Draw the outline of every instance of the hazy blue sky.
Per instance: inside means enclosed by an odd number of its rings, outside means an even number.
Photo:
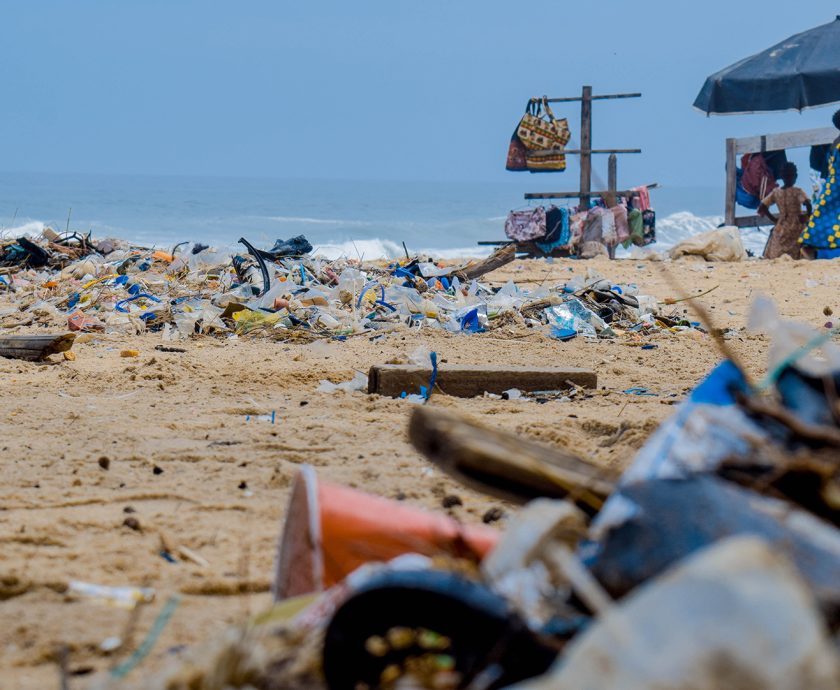
[[[531,95],[576,95],[584,82],[599,92],[643,91],[644,99],[595,105],[595,145],[643,148],[645,155],[621,161],[621,182],[661,181],[673,185],[720,185],[724,136],[829,124],[831,109],[777,115],[706,118],[690,107],[706,75],[800,30],[833,20],[840,4],[821,0],[806,3],[654,0],[581,2],[562,0],[436,0],[276,1],[144,0],[3,0],[0,10],[0,84],[0,170],[379,179],[505,180],[504,161],[508,139]],[[574,186],[576,170],[572,165],[565,178],[548,186]],[[569,116],[577,138],[577,106],[557,111]]]

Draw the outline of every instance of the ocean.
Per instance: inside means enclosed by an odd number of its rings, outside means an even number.
[[[0,236],[38,233],[46,225],[59,230],[70,229],[100,237],[120,237],[150,246],[169,248],[182,241],[202,242],[214,246],[233,246],[241,236],[258,246],[271,246],[276,239],[304,234],[320,253],[331,258],[343,255],[371,259],[403,256],[403,241],[411,252],[423,252],[443,258],[485,255],[490,249],[476,245],[481,240],[504,240],[504,218],[511,209],[525,207],[524,191],[548,191],[568,186],[569,181],[519,175],[509,182],[439,182],[296,180],[206,177],[26,173],[0,173]],[[657,216],[657,249],[666,249],[687,236],[715,228],[722,222],[723,192],[719,188],[664,187],[651,193]],[[766,240],[766,232],[745,231],[745,246],[760,254]]]

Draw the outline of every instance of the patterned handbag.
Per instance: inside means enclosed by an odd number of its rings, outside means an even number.
[[[505,223],[505,234],[510,239],[519,242],[525,242],[544,237],[546,234],[546,211],[544,207],[540,206],[536,208],[510,212]]]
[[[527,171],[528,169],[526,154],[527,154],[527,149],[519,138],[515,130],[511,137],[506,164],[506,170],[511,171]]]
[[[548,150],[544,151],[527,151],[526,156],[526,162],[527,168],[531,173],[542,172],[552,172],[565,171],[566,167],[566,155],[555,150]]]
[[[557,120],[554,115],[548,103],[548,98],[544,97],[540,100],[531,100],[517,130],[517,134],[522,143],[530,150],[544,150],[563,149],[570,139],[570,132],[566,118]]]

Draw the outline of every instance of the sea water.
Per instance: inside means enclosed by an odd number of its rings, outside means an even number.
[[[504,240],[503,222],[510,209],[526,207],[522,192],[563,187],[557,180],[519,174],[509,182],[442,182],[295,180],[205,177],[0,173],[0,235],[37,234],[45,226],[128,239],[143,245],[170,248],[183,240],[230,247],[242,236],[258,246],[269,247],[277,239],[304,234],[320,253],[329,257],[390,258],[404,255],[403,241],[410,252],[422,252],[443,258],[483,255],[491,249],[477,245],[479,241]],[[651,192],[657,215],[657,249],[664,250],[688,236],[715,228],[722,222],[723,191],[717,188],[666,187]],[[767,232],[754,230],[743,233],[746,247],[759,254],[766,242]]]

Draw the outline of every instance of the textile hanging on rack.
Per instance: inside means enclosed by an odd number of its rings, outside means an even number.
[[[540,206],[536,208],[510,212],[505,223],[505,233],[508,238],[517,242],[527,242],[546,236],[546,212],[544,207]]]
[[[630,229],[628,219],[628,212],[627,208],[623,203],[619,203],[611,209],[613,214],[617,240],[617,243],[622,243],[626,242],[630,235]]]
[[[628,214],[628,223],[630,231],[629,237],[623,244],[624,248],[628,247],[632,244],[638,246],[644,246],[644,236],[643,213],[637,209],[632,209]]]
[[[742,167],[743,173],[741,179],[741,184],[744,190],[749,194],[760,199],[764,198],[778,186],[771,170],[762,154],[745,154],[742,158]]]
[[[536,245],[544,254],[549,254],[555,249],[569,245],[570,237],[570,233],[569,214],[568,209],[551,206],[546,213],[546,224],[547,230],[545,236],[539,240],[535,240]]]
[[[587,213],[585,212],[578,212],[570,216],[570,246],[574,247],[580,244],[582,241]]]
[[[744,188],[742,183],[743,175],[743,170],[740,168],[736,168],[736,203],[741,206],[748,209],[754,210],[758,209],[760,202],[759,198],[747,192]]]
[[[645,245],[656,242],[656,214],[654,210],[649,209],[642,213],[643,218],[643,222]]]
[[[647,186],[640,186],[632,189],[631,191],[638,192],[638,195],[633,197],[633,206],[643,212],[651,208],[650,192]]]
[[[524,144],[520,140],[516,131],[514,131],[511,137],[506,162],[506,170],[511,171],[528,171],[527,158],[527,149]]]

